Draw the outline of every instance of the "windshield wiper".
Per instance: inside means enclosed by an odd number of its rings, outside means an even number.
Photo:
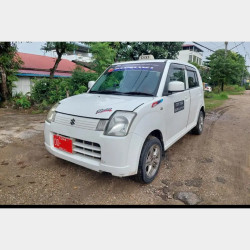
[[[133,95],[142,95],[151,96],[155,96],[153,94],[141,92],[125,92],[122,94]]]

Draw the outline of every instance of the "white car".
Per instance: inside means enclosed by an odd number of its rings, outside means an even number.
[[[211,92],[212,92],[212,87],[210,86],[206,83],[204,85],[204,91]]]
[[[152,182],[158,172],[164,152],[172,145],[191,130],[196,134],[202,134],[205,112],[202,81],[198,70],[193,65],[173,60],[140,60],[113,64],[102,74],[96,82],[89,82],[89,92],[64,99],[54,106],[50,111],[45,122],[45,128],[44,132],[46,149],[55,156],[74,163],[99,172],[107,172],[120,177],[135,175],[140,182],[147,183]]]

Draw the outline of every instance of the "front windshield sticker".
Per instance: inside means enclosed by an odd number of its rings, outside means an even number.
[[[96,111],[96,114],[106,112],[111,112],[112,110],[112,108],[108,108],[104,109],[100,109]]]
[[[165,65],[165,64],[161,62],[162,63],[157,62],[159,63],[141,63],[125,64],[113,66],[106,71],[106,74],[109,73],[117,71],[133,71],[131,70],[140,71],[153,71],[162,72]]]
[[[138,66],[128,67],[124,66],[126,67],[118,67],[114,69],[114,71],[118,71],[129,70],[152,70],[155,68],[153,67]]]

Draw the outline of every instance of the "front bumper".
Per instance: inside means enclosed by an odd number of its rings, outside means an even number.
[[[144,141],[144,139],[136,134],[130,133],[124,137],[105,136],[102,131],[96,131],[83,129],[70,126],[67,126],[55,123],[51,123],[45,122],[44,137],[45,135],[45,146],[48,151],[55,156],[74,163],[81,166],[100,172],[107,172],[120,177],[133,175],[137,173],[139,160],[141,151]],[[53,138],[53,134],[58,134],[72,138],[76,138],[80,140],[88,141],[99,144],[101,149],[101,159],[92,158],[87,156],[76,154],[72,154],[58,149],[54,147]]]

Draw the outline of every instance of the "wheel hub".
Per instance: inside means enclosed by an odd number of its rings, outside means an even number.
[[[153,145],[152,145],[148,152],[146,160],[146,174],[148,177],[152,177],[156,172],[159,166],[160,160],[160,149],[159,145],[155,145],[157,144]]]

